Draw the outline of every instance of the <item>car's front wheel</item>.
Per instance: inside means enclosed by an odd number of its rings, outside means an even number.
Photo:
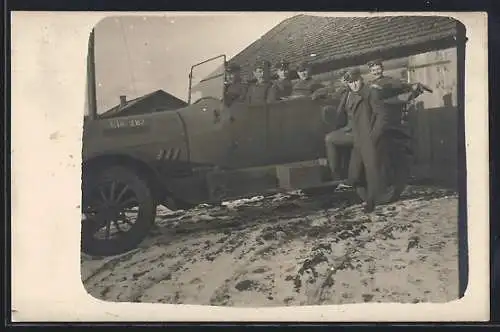
[[[137,246],[147,235],[154,224],[156,213],[156,204],[147,182],[132,170],[124,167],[117,166],[106,169],[96,174],[87,174],[84,178],[83,188],[81,246],[84,253],[95,256],[106,256],[119,254],[130,250]]]

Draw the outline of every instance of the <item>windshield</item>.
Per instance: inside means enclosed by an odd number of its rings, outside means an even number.
[[[193,103],[201,98],[208,97],[214,98],[219,100],[223,100],[223,95],[225,75],[225,56],[223,55],[205,61],[192,67],[190,82],[191,88],[189,96],[189,102]]]

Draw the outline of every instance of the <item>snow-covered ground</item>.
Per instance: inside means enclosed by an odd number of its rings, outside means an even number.
[[[82,279],[89,294],[97,298],[110,301],[150,302],[239,306],[267,306],[333,304],[364,302],[444,302],[456,299],[458,295],[458,198],[456,193],[436,188],[411,186],[399,202],[378,208],[374,213],[364,214],[355,195],[348,190],[330,195],[307,197],[296,193],[229,202],[220,207],[201,206],[193,210],[173,212],[159,207],[156,227],[138,249],[120,256],[101,259],[82,256]]]

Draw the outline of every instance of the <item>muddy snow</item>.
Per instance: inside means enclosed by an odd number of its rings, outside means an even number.
[[[363,214],[361,204],[350,190],[327,195],[308,197],[299,192],[237,201],[216,207],[200,206],[194,210],[173,212],[159,207],[156,227],[138,249],[120,256],[103,258],[82,257],[82,279],[89,294],[102,300],[122,302],[154,302],[178,304],[197,304],[246,307],[259,306],[284,306],[370,302],[396,302],[400,303],[445,302],[456,299],[458,295],[458,197],[456,193],[442,189],[412,186],[405,193],[400,201],[393,204],[379,207],[371,214]]]

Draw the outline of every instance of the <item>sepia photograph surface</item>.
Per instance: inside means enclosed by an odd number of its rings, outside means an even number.
[[[351,321],[466,320],[488,317],[487,194],[483,174],[487,167],[480,151],[487,153],[487,87],[484,58],[486,53],[484,17],[456,18],[452,15],[332,13],[114,13],[87,20],[83,29],[69,28],[79,19],[69,14],[58,21],[55,14],[19,14],[13,21],[13,105],[20,115],[35,106],[45,109],[31,123],[47,124],[38,136],[39,169],[47,180],[27,192],[30,150],[14,147],[18,165],[14,172],[13,271],[13,309],[19,320],[143,320]],[[43,210],[19,208],[41,203],[46,218],[52,219],[52,228],[30,222]],[[47,283],[27,293],[26,287],[34,273]],[[44,226],[44,244],[35,246],[31,234]],[[28,123],[17,121],[12,136],[27,132]],[[32,98],[24,100],[26,89],[33,89]],[[38,31],[40,37],[28,37],[28,31]]]
[[[459,298],[459,212],[460,184],[459,164],[466,162],[458,154],[464,149],[458,126],[463,113],[459,108],[464,65],[462,25],[454,18],[430,16],[331,17],[303,14],[260,21],[259,13],[242,16],[217,17],[119,16],[105,18],[96,25],[89,40],[88,103],[83,135],[82,281],[90,295],[106,301],[260,307],[379,302],[411,303],[452,301]]]

